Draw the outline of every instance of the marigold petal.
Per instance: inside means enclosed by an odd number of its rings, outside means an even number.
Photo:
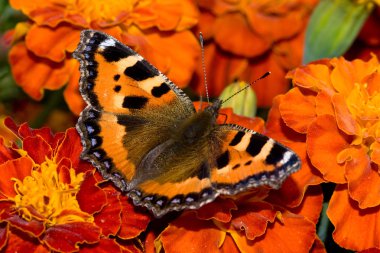
[[[289,73],[286,78],[293,78],[292,82],[296,85],[316,92],[320,91],[324,91],[328,94],[333,94],[334,92],[330,79],[330,71],[328,66],[320,64],[310,64],[304,67],[298,68],[294,71]]]
[[[343,94],[334,94],[332,97],[332,101],[334,106],[337,124],[340,130],[349,135],[356,135],[360,134],[360,127],[353,117],[346,103],[346,100]]]
[[[346,176],[348,183],[348,189],[350,197],[358,202],[358,206],[362,209],[370,207],[374,207],[380,205],[380,176],[378,170],[378,166],[372,163],[371,162],[369,156],[367,155],[366,148],[362,147],[363,148],[355,149],[353,147],[350,151],[351,155],[351,159],[346,162]]]
[[[304,196],[303,200],[301,204],[295,208],[292,208],[291,211],[292,213],[301,215],[308,218],[310,220],[316,224],[318,224],[317,223],[319,219],[321,210],[322,210],[323,197],[322,189],[320,185],[316,185],[308,188]]]
[[[273,42],[282,39],[286,39],[291,37],[295,35],[301,30],[305,23],[302,13],[303,8],[299,11],[289,10],[282,15],[277,13],[277,15],[272,13],[269,6],[267,7],[269,10],[264,11],[253,8],[247,8],[245,12],[248,21],[251,27],[253,27],[254,31],[258,34],[264,39]],[[272,12],[275,9],[277,8],[272,8]]]
[[[80,159],[80,155],[82,152],[83,148],[81,144],[80,137],[78,133],[75,128],[70,128],[65,131],[64,136],[64,137],[61,142],[56,151],[55,157],[57,162],[58,162],[63,158],[69,158],[72,164],[71,166],[74,168],[78,167],[82,160]]]
[[[219,252],[219,248],[223,242],[225,237],[225,233],[216,227],[212,221],[198,220],[196,217],[194,212],[186,212],[174,221],[161,233],[160,238],[162,244],[165,251],[169,253],[174,252],[180,252],[180,249],[186,249],[186,252],[191,253],[198,253],[200,248],[205,252]]]
[[[45,158],[52,159],[53,151],[49,144],[40,136],[35,136],[33,137],[28,137],[23,140],[23,149],[28,152],[28,155],[32,158],[34,162],[38,164],[42,164],[47,159]]]
[[[315,94],[309,91],[304,89],[302,90],[296,87],[291,89],[288,93],[284,95],[283,99],[279,106],[279,108],[282,118],[287,126],[300,133],[306,133],[310,125],[316,117],[315,104]]]
[[[220,252],[223,253],[240,253],[240,251],[236,244],[231,236],[227,234],[223,243],[222,247],[220,248]]]
[[[3,136],[0,136],[0,165],[5,162],[9,160],[18,158],[20,156],[15,150],[10,148],[4,144],[4,140],[5,139],[1,138]]]
[[[4,252],[16,252],[25,253],[30,252],[47,253],[49,252],[37,239],[28,237],[23,233],[20,231],[14,230],[10,233],[9,234],[9,238]]]
[[[313,166],[318,169],[326,180],[337,183],[346,183],[345,175],[344,164],[338,164],[337,157],[341,151],[350,146],[350,140],[344,133],[340,132],[333,116],[327,115],[322,115],[317,117],[315,121],[310,126],[308,130],[306,143],[308,155]]]
[[[239,13],[229,13],[224,15],[217,18],[214,24],[214,32],[215,30],[214,38],[216,43],[223,49],[228,52],[236,54],[240,56],[251,57],[257,56],[263,53],[270,48],[270,43],[263,39],[257,34],[254,33],[248,23],[244,16]]]
[[[373,56],[367,63],[359,59],[355,60],[351,62],[346,60],[342,57],[331,59],[331,63],[334,67],[331,73],[331,81],[335,89],[344,96],[347,96],[353,88],[355,83],[359,83],[363,82],[363,79],[369,75],[375,72],[378,67],[378,62],[376,56]]]
[[[350,198],[347,189],[347,185],[337,185],[333,194],[328,207],[327,214],[335,229],[333,233],[333,237],[336,243],[345,248],[356,251],[372,248],[380,248],[379,232],[380,224],[380,206],[364,209],[360,209],[355,201]]]
[[[220,222],[226,223],[230,221],[231,221],[232,216],[231,212],[232,210],[236,210],[238,209],[235,203],[235,202],[230,199],[225,199],[217,198],[216,200],[204,206],[198,210],[197,211],[197,218],[205,220],[214,219]]]
[[[43,98],[43,91],[45,88],[50,89],[58,89],[64,85],[68,81],[69,71],[65,62],[55,63],[45,59],[37,57],[26,48],[24,44],[20,43],[11,48],[9,55],[9,59],[11,66],[13,76],[18,85],[30,96],[34,99],[39,100]]]
[[[330,115],[335,116],[334,106],[333,106],[331,98],[331,94],[330,96],[326,91],[322,91],[317,93],[315,100],[316,107],[315,109],[316,113],[318,116],[326,114]]]
[[[375,164],[380,165],[380,143],[377,141],[375,141],[375,142],[371,144],[370,149],[372,151],[370,156],[372,162],[377,163]]]
[[[77,194],[75,195],[81,210],[90,214],[93,214],[100,211],[107,203],[106,193],[101,189],[97,186],[97,182],[92,172],[88,171],[85,175],[83,181]]]
[[[37,238],[38,237],[44,233],[46,224],[44,222],[33,219],[29,221],[24,220],[24,219],[16,214],[9,214],[9,217],[7,218],[6,219],[12,227],[14,227],[22,231],[27,233],[32,236]]]
[[[234,214],[233,220],[231,222],[231,226],[229,231],[235,231],[239,234],[244,233],[248,240],[252,240],[264,234],[266,230],[269,223],[273,223],[275,220],[277,212],[270,203],[262,202],[255,202],[249,203],[250,202],[240,205],[238,210]]]
[[[310,253],[325,253],[327,252],[325,247],[323,243],[319,238],[320,237],[316,237],[316,238],[312,247],[310,251]]]
[[[89,245],[84,246],[86,247],[81,247],[80,252],[83,253],[91,253],[95,252],[99,253],[116,252],[114,253],[121,252],[119,253],[123,252],[122,249],[121,245],[119,245],[115,239],[105,238],[101,238],[98,243]]]
[[[8,240],[9,228],[8,223],[4,222],[3,222],[1,223],[0,224],[0,250],[2,250],[6,244]]]
[[[64,91],[63,95],[68,106],[71,112],[75,113],[74,114],[79,116],[80,112],[84,109],[85,105],[85,103],[79,91],[78,79],[79,80],[80,79],[79,64],[77,61],[74,61],[73,71],[68,83]]]
[[[33,162],[30,158],[26,157],[20,157],[20,158],[8,161],[0,165],[0,175],[1,173],[0,182],[0,193],[1,193],[8,197],[13,197],[17,195],[14,189],[14,182],[11,178],[15,178],[19,180],[23,180],[26,176],[30,176],[33,168]]]
[[[94,218],[95,218],[94,222],[102,229],[102,234],[106,236],[115,235],[120,228],[121,224],[121,205],[119,197],[120,193],[113,188],[109,187],[104,189],[107,197],[107,203],[102,209],[99,213],[95,214]]]
[[[146,209],[136,207],[128,201],[128,198],[124,196],[120,196],[120,201],[122,206],[121,221],[122,222],[119,233],[118,232],[118,237],[124,239],[129,239],[137,237],[141,233],[146,229],[148,225],[151,220],[151,216],[147,213]]]
[[[76,29],[72,26],[68,25],[61,25],[54,28],[43,26],[33,25],[29,30],[26,36],[25,41],[26,47],[36,55],[39,57],[46,58],[54,62],[58,63],[63,61],[66,57],[66,52],[73,52],[77,46],[79,40],[80,34],[80,30]]]
[[[147,29],[156,26],[159,30],[163,31],[176,30],[180,30],[187,29],[196,24],[198,19],[198,12],[194,4],[190,1],[167,0],[158,2],[153,1],[148,5],[143,5],[141,8],[137,7],[133,12],[133,16],[134,22],[142,29]]]
[[[246,237],[236,233],[232,234],[233,237],[241,252],[309,252],[315,239],[315,224],[302,216],[293,214],[289,212],[284,212],[282,215],[282,222],[277,221],[268,225],[266,233],[254,240],[248,240]]]
[[[92,223],[86,222],[74,222],[58,225],[53,226],[47,229],[42,239],[51,250],[65,252],[70,252],[78,250],[80,244],[84,243],[91,244],[98,242],[100,237],[100,229]]]

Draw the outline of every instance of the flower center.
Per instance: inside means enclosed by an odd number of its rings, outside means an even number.
[[[89,221],[93,217],[88,214],[81,211],[76,196],[84,177],[83,172],[76,175],[74,169],[69,169],[69,177],[61,178],[57,171],[57,164],[48,159],[40,165],[36,165],[36,169],[32,171],[31,176],[25,177],[22,181],[13,177],[15,190],[17,194],[14,199],[17,209],[20,213],[23,219],[30,221],[37,211],[38,215],[37,218],[41,219],[40,215],[47,220],[47,225],[62,224],[77,221]]]
[[[361,127],[362,131],[361,136],[366,146],[371,145],[377,138],[379,141],[380,133],[380,94],[377,90],[370,93],[367,88],[367,84],[362,84],[356,83],[354,88],[349,95],[347,99],[347,103],[350,111],[354,117],[356,121]]]

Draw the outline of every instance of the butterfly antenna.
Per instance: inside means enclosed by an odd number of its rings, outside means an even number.
[[[204,48],[204,41],[202,33],[200,31],[199,35],[199,39],[201,48],[201,57],[202,67],[204,75],[204,81],[206,96],[208,104],[209,102],[209,97],[208,90],[207,79],[205,63]],[[200,98],[202,99],[202,97]],[[202,100],[200,101],[202,102]]]
[[[249,87],[254,84],[258,81],[265,78],[269,75],[271,74],[271,72],[267,72],[265,73],[260,77],[255,80],[249,84],[246,85],[246,86],[235,93],[231,95],[231,96],[226,99],[222,101],[222,105],[224,103],[239,93],[245,90]]]

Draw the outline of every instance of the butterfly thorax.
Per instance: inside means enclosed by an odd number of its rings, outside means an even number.
[[[216,100],[213,104],[205,108],[205,109],[194,114],[190,117],[185,120],[179,127],[178,131],[174,137],[175,140],[183,141],[187,144],[191,144],[200,139],[210,134],[213,129],[215,128],[216,124],[216,119],[220,108],[221,102],[220,100]]]

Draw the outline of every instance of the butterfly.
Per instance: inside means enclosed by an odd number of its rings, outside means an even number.
[[[91,161],[105,179],[110,180],[123,192],[127,194],[136,206],[145,206],[158,218],[171,211],[187,209],[196,209],[212,201],[219,195],[233,195],[250,188],[265,185],[278,189],[282,183],[290,174],[299,170],[301,163],[299,157],[291,150],[270,138],[254,131],[235,124],[217,124],[216,120],[222,101],[217,99],[203,110],[196,112],[192,102],[186,94],[158,70],[137,53],[114,38],[102,32],[91,30],[84,30],[81,34],[80,42],[73,56],[80,61],[80,92],[88,106],[81,112],[76,128],[80,134],[83,147],[82,158]]]

